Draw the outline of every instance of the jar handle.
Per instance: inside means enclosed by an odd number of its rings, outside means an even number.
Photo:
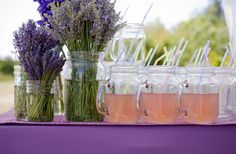
[[[144,83],[143,83],[140,85],[139,86],[136,93],[136,106],[139,111],[141,110],[141,101],[140,96],[141,98],[141,92],[143,88],[146,88],[147,90],[148,86],[147,82],[146,82]]]
[[[114,53],[114,52],[113,48],[110,52],[110,56],[113,61],[116,61],[117,59],[117,58]]]
[[[111,47],[112,45],[110,52],[110,57],[113,61],[117,61],[118,57],[117,55],[116,57],[114,51],[115,53],[115,43],[116,43],[114,39],[112,42],[112,43]],[[119,41],[119,49],[120,47],[120,39]],[[120,51],[120,49],[117,50]],[[119,56],[119,53],[118,54]]]
[[[97,95],[96,100],[96,104],[97,110],[99,113],[104,115],[108,115],[108,111],[104,104],[103,105],[104,101],[103,99],[102,101],[102,96],[104,92],[106,87],[110,88],[108,87],[110,87],[109,81],[108,83],[107,81],[103,83],[99,86]]]
[[[186,80],[182,82],[179,84],[179,86],[177,96],[178,105],[180,114],[182,114],[182,111],[185,116],[186,112],[186,109],[183,109],[182,107],[182,103],[181,105],[182,101],[181,100],[184,88],[185,86],[187,89],[188,85],[188,81]]]
[[[115,52],[116,44],[116,40],[113,40],[112,44],[112,48],[110,52],[110,56],[113,61],[117,61],[117,60],[122,58],[119,56],[123,56],[123,54],[124,54],[126,50],[126,46],[124,44],[124,40],[121,38],[119,38],[118,43],[118,51],[120,52],[117,53],[117,57],[114,52]]]

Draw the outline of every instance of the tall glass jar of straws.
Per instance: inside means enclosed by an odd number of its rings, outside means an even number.
[[[139,24],[131,23],[133,24],[128,24],[116,34],[112,42],[112,48],[110,53],[110,57],[111,57],[113,61],[116,61],[118,57],[122,60],[127,61],[132,61],[132,60],[137,64],[141,64],[144,62],[145,56],[146,40],[146,36],[144,30],[144,26],[143,24]]]
[[[26,74],[23,69],[20,65],[15,65],[14,68],[14,101],[14,107],[16,119],[20,120],[25,119],[27,114],[26,105]]]

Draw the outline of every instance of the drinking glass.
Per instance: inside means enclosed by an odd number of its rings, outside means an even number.
[[[219,121],[227,121],[231,120],[232,116],[230,108],[230,106],[233,102],[233,91],[232,86],[234,83],[234,81],[232,77],[232,70],[231,68],[217,67],[219,68],[215,68],[216,77],[217,83],[219,87],[219,118],[218,116]]]
[[[193,123],[207,124],[216,122],[219,114],[219,91],[216,79],[215,77],[215,73],[214,68],[210,67],[188,67],[186,70],[186,79],[183,85],[180,104],[181,106],[181,116],[184,122]]]
[[[229,108],[232,114],[232,118],[236,118],[236,70],[231,70],[233,71],[232,76],[233,80],[233,84],[231,86],[230,95],[232,99],[229,105]]]
[[[176,75],[175,72],[175,67],[151,67],[147,68],[147,79],[145,83],[140,85],[137,95],[137,100],[141,107],[141,111],[143,112],[142,119],[143,123],[159,123],[170,124],[175,123],[177,119],[179,114],[178,96],[178,92],[180,83],[180,81]]]
[[[137,105],[135,100],[136,96],[136,90],[138,86],[139,82],[137,78],[138,72],[138,68],[134,66],[113,66],[111,69],[111,75],[110,79],[106,82],[101,84],[98,91],[97,98],[97,108],[100,113],[104,115],[105,115],[105,121],[112,123],[127,124],[132,124],[136,123],[139,119],[141,114],[137,108]]]

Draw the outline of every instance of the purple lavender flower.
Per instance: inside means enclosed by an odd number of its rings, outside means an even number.
[[[120,14],[115,12],[114,3],[111,3],[110,0],[67,0],[62,3],[60,7],[56,7],[51,4],[51,15],[47,15],[48,20],[47,25],[50,24],[49,30],[55,38],[59,40],[61,44],[65,44],[70,51],[102,51],[118,30],[125,26],[125,23],[119,23]]]
[[[62,70],[63,65],[64,67],[65,59],[62,57],[61,57],[58,51],[50,50],[49,50],[42,54],[41,56],[40,53],[41,52],[28,53],[23,57],[19,57],[21,58],[21,62],[31,81],[32,80],[37,80],[42,81],[42,82],[51,84],[56,78]]]
[[[42,28],[41,27],[37,27],[37,25],[33,20],[29,20],[26,24],[24,23],[19,29],[19,30],[14,32],[14,36],[13,43],[15,48],[19,54],[19,56],[21,56],[28,52],[33,52],[38,51],[42,53],[46,52],[48,50],[55,48],[58,43],[58,42],[52,35]]]
[[[49,20],[47,18],[46,15],[52,15],[51,10],[50,4],[52,4],[52,2],[55,6],[59,7],[62,2],[64,2],[64,0],[33,0],[34,2],[38,2],[39,4],[38,11],[40,14],[42,18],[42,20],[38,21],[38,24],[42,26],[46,23],[44,22]]]
[[[43,53],[45,54],[41,57],[41,61],[42,63],[41,68],[43,68],[41,79],[42,80],[51,83],[53,82],[62,70],[63,67],[65,63],[65,59],[64,58],[60,56],[58,51],[50,50],[50,51]]]
[[[96,0],[96,6],[98,10],[100,18],[101,27],[102,27],[98,33],[94,35],[95,38],[98,42],[98,44],[106,44],[107,42],[107,40],[111,40],[117,31],[122,28],[125,24],[126,23],[117,24],[120,18],[120,13],[116,13],[115,8],[114,10],[115,4],[116,3],[111,3],[110,0]],[[95,22],[94,22],[94,27],[98,27],[96,26],[100,24]]]
[[[43,29],[37,26],[35,22],[31,20],[30,20],[25,24],[24,24],[20,27],[18,31],[14,32],[14,41],[13,39],[14,46],[17,51],[21,65],[23,66],[28,75],[31,80],[40,80],[48,83],[52,83],[60,72],[65,62],[65,60],[60,56],[60,52],[54,50],[58,42],[55,38],[46,31]]]

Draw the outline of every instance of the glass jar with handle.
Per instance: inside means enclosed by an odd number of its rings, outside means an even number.
[[[137,100],[141,107],[142,113],[143,111],[142,121],[145,123],[153,123],[172,124],[177,121],[179,113],[179,98],[178,94],[180,84],[180,80],[178,78],[175,73],[175,67],[167,67],[163,66],[165,67],[151,67],[147,68],[147,79],[145,83],[141,85],[140,86],[137,93]]]
[[[135,101],[136,95],[136,90],[138,86],[139,83],[137,79],[138,72],[138,68],[134,66],[113,66],[111,69],[111,75],[110,79],[106,82],[100,85],[97,96],[97,107],[98,111],[104,115],[105,115],[105,120],[110,123],[127,124],[135,124],[139,119],[141,114],[137,108],[136,99]]]
[[[233,84],[231,85],[230,92],[230,98],[232,99],[229,104],[229,108],[231,112],[232,118],[233,119],[235,119],[236,117],[236,70],[234,69],[232,69],[232,74]]]
[[[127,49],[120,57],[122,58],[119,58],[127,61],[131,59],[133,59],[137,65],[141,64],[144,62],[145,58],[146,38],[146,36],[144,30],[144,25],[140,24],[130,23],[128,23],[125,27],[118,32],[117,33],[112,41],[112,47],[110,52],[110,56],[113,61],[116,61],[122,51],[123,46],[124,47]],[[142,48],[138,49],[137,48],[138,46]]]
[[[232,119],[232,112],[230,109],[230,107],[233,102],[233,89],[231,88],[234,83],[233,76],[232,78],[232,73],[233,73],[231,68],[217,67],[219,68],[215,68],[216,77],[217,83],[219,87],[219,118],[218,116],[219,121],[228,121]]]
[[[186,79],[184,82],[184,86],[182,90],[180,105],[181,105],[182,116],[183,122],[194,123],[207,124],[216,122],[218,118],[219,112],[219,91],[217,83],[215,76],[215,73],[214,68],[210,67],[189,67],[186,71]]]

